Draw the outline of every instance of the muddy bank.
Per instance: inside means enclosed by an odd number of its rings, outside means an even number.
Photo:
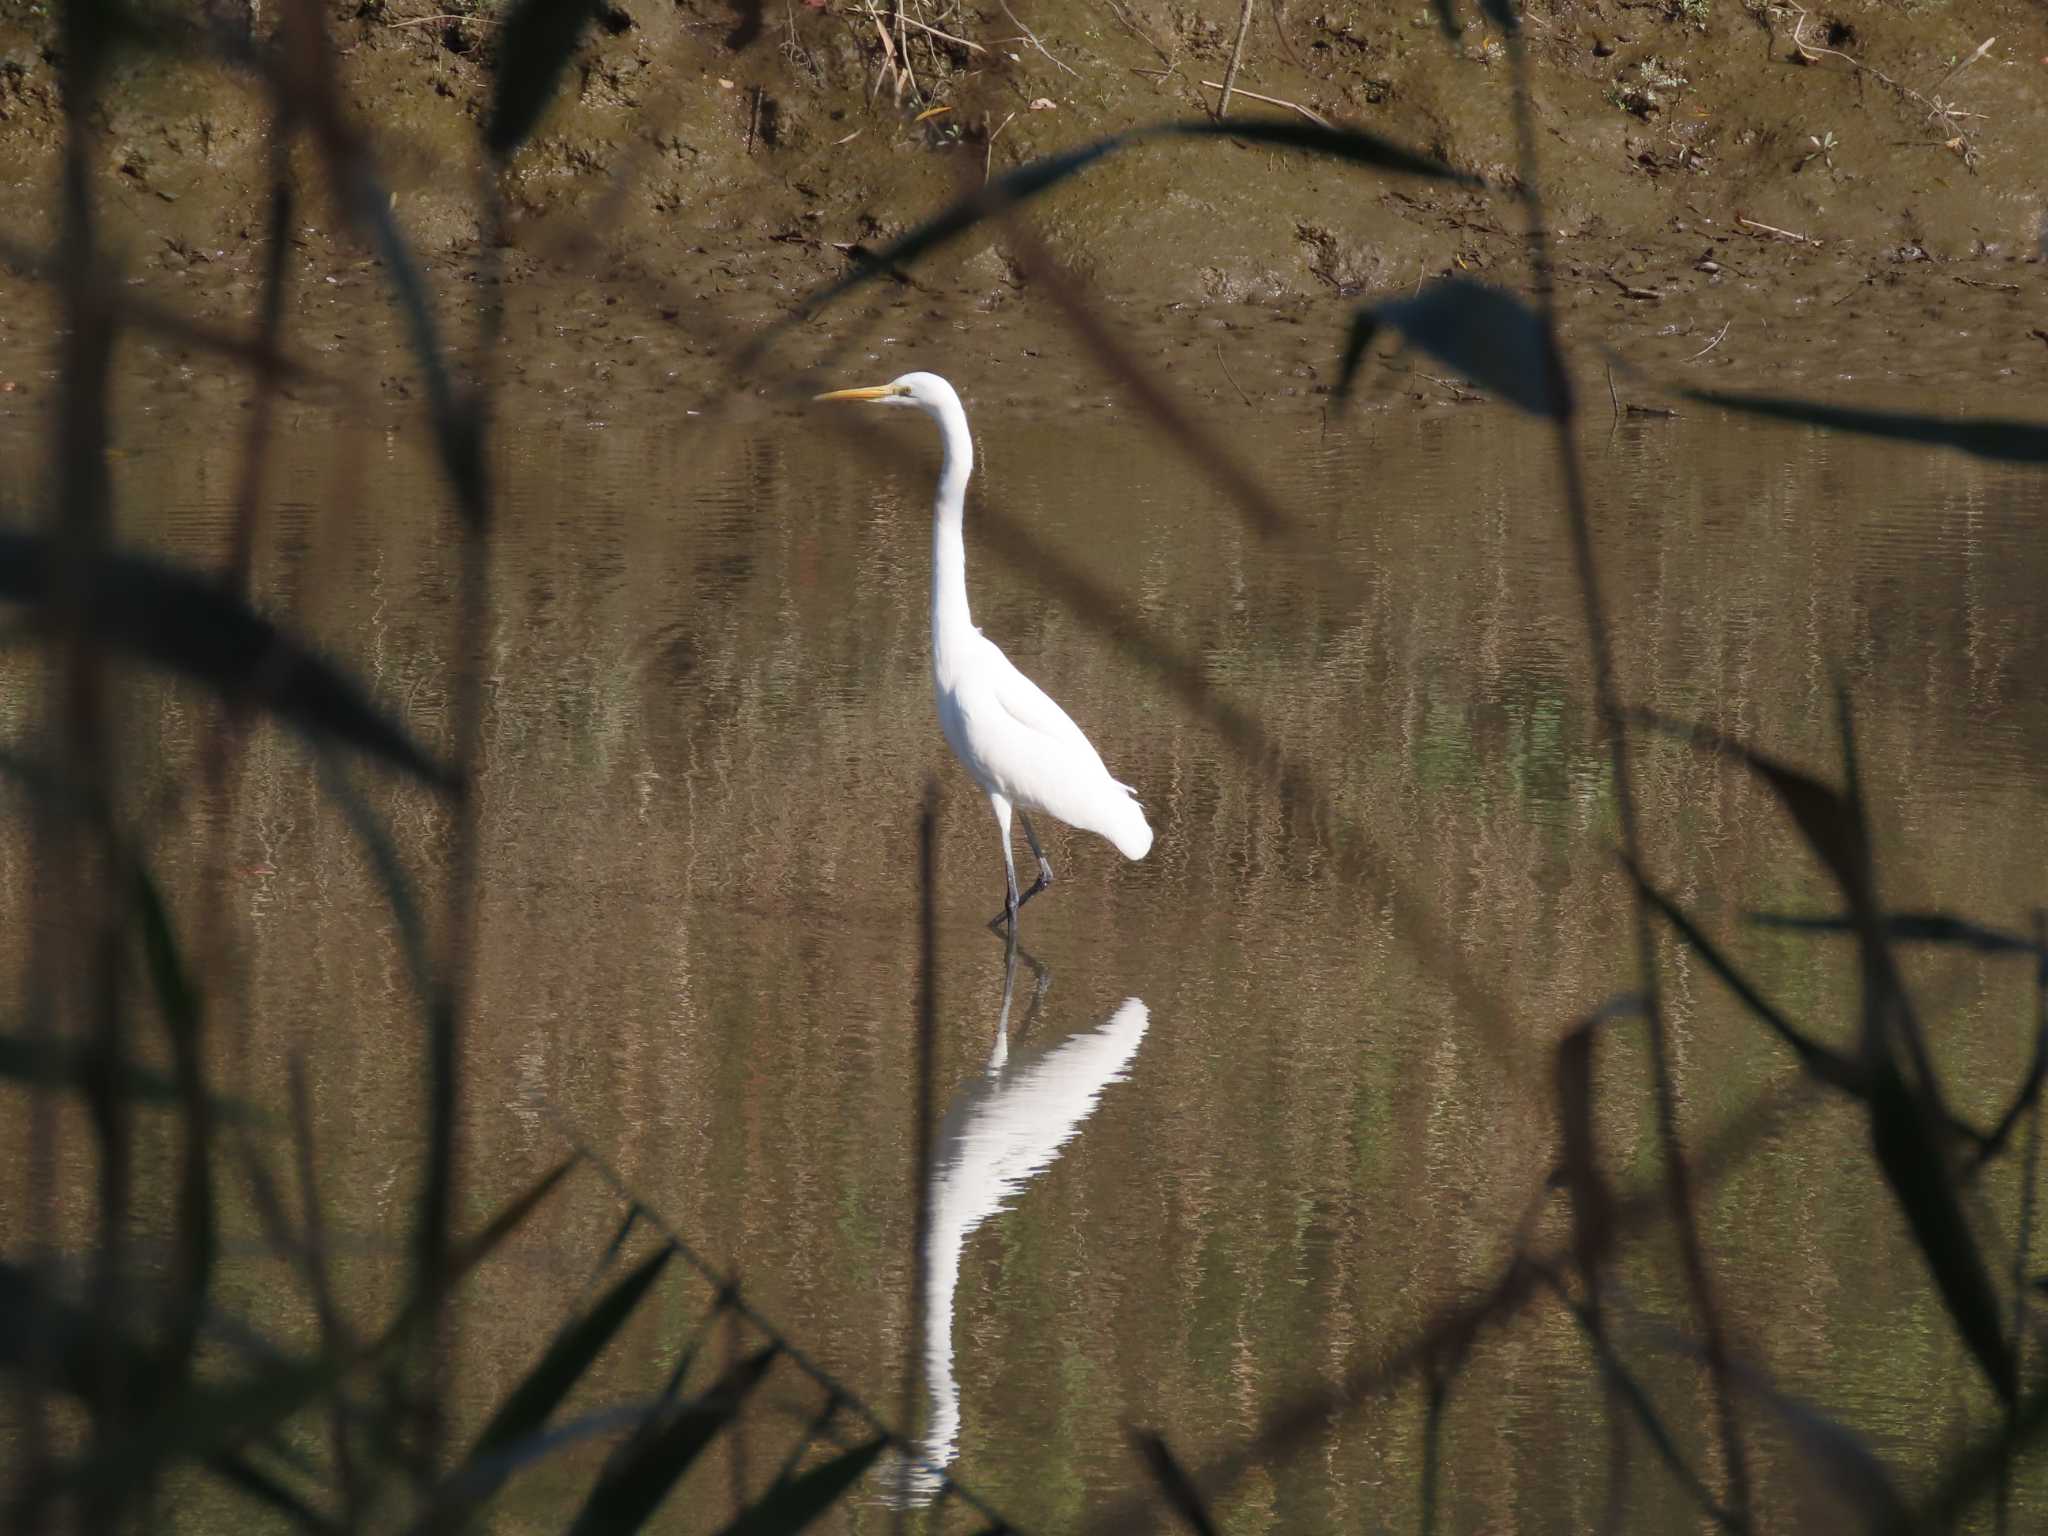
[[[1685,0],[1671,6],[1540,6],[1532,18],[1543,164],[1567,321],[1585,381],[1603,407],[1602,352],[1718,381],[1977,398],[2048,374],[2037,167],[2048,162],[2048,23],[2030,3],[1844,5],[1830,12]],[[737,346],[814,288],[990,170],[1142,122],[1199,113],[1228,62],[1237,7],[1085,0],[891,9],[793,3],[763,13],[757,36],[722,8],[623,0],[589,39],[564,95],[511,175],[514,382],[600,413],[640,391],[715,391]],[[1326,392],[1346,316],[1358,301],[1452,271],[1525,285],[1516,212],[1502,199],[1371,177],[1267,150],[1208,144],[1146,147],[1106,161],[1041,204],[1036,227],[1116,316],[1118,334],[1196,398],[1226,407]],[[200,316],[245,324],[261,262],[268,123],[260,90],[224,67],[129,61],[109,95],[99,171],[106,220],[137,284]],[[1256,9],[1240,86],[1426,149],[1499,182],[1512,168],[1508,73],[1500,42],[1474,21],[1454,52],[1427,8],[1299,1]],[[477,129],[488,95],[492,18],[371,0],[330,16],[347,81],[457,336],[477,275]],[[823,362],[860,373],[913,353],[992,398],[1100,400],[1109,387],[1000,233],[980,233],[794,335],[753,382],[762,387]],[[379,278],[316,195],[297,219],[291,334],[397,403],[414,387],[389,323],[362,317]],[[0,223],[25,241],[46,240],[59,128],[53,46],[41,22],[0,22]],[[12,276],[4,280],[6,373],[23,393],[41,383],[46,301]],[[1472,392],[1399,362],[1376,368],[1374,399],[1456,405]],[[170,365],[156,370],[168,392],[237,388]]]

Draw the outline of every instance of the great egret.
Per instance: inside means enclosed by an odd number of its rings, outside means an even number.
[[[964,410],[951,384],[935,374],[913,371],[881,386],[837,390],[816,396],[819,401],[852,401],[919,409],[939,424],[944,454],[934,504],[931,626],[934,691],[942,730],[953,751],[989,799],[1001,833],[1006,875],[1005,910],[990,922],[1014,929],[1020,906],[1053,883],[1053,871],[1032,827],[1029,812],[1039,809],[1073,826],[1104,836],[1132,861],[1145,857],[1153,834],[1132,789],[1112,778],[1092,744],[1058,704],[1016,668],[972,622],[967,595],[963,530],[964,496],[974,453]],[[1038,879],[1020,898],[1014,867],[1011,828],[1014,809],[1038,864]]]

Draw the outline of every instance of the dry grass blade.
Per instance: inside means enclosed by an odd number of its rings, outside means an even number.
[[[1147,1469],[1169,1507],[1196,1536],[1216,1536],[1217,1529],[1196,1489],[1160,1434],[1153,1430],[1132,1428],[1126,1432],[1129,1443]]]

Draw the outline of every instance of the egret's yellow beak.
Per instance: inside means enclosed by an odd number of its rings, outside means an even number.
[[[844,389],[823,393],[813,397],[817,402],[840,401],[858,401],[870,402],[909,394],[906,386],[891,384],[886,385]]]

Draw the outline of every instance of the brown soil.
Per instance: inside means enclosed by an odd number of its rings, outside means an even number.
[[[1542,165],[1568,329],[1593,389],[1602,348],[1668,376],[1754,386],[1940,390],[1944,401],[2048,376],[2038,168],[2048,162],[2048,17],[2030,0],[1842,4],[1826,12],[1708,0],[1697,20],[1673,3],[1542,5],[1531,19]],[[749,44],[733,46],[736,16],[693,0],[621,0],[589,40],[561,98],[512,172],[515,375],[601,408],[625,389],[710,386],[740,341],[983,173],[1146,121],[1199,115],[1226,63],[1237,8],[1226,0],[962,0],[905,11],[985,52],[909,31],[915,83],[895,99],[872,18],[845,0],[780,0]],[[1103,162],[1036,205],[1037,230],[1116,312],[1118,335],[1195,397],[1230,404],[1323,391],[1354,305],[1450,271],[1526,286],[1518,212],[1506,195],[1453,193],[1261,149],[1217,143],[1144,146]],[[224,68],[130,60],[109,93],[99,167],[105,219],[137,280],[195,314],[245,326],[261,258],[268,113],[259,89]],[[1430,4],[1266,3],[1257,8],[1240,85],[1433,152],[1501,183],[1513,176],[1509,71],[1498,39],[1471,19],[1458,52],[1438,32]],[[362,0],[331,16],[355,108],[374,133],[400,216],[451,308],[477,264],[478,124],[487,105],[493,29],[487,19],[439,19],[426,0]],[[961,376],[980,397],[1076,394],[1083,355],[1000,231],[984,230],[810,326],[778,355],[785,375],[827,360],[866,377],[848,342]],[[49,24],[35,16],[0,23],[0,227],[26,243],[48,240],[60,120]],[[343,355],[363,338],[345,325],[323,340],[319,310],[373,290],[376,275],[318,197],[302,205],[291,335]],[[47,338],[48,307],[22,278],[0,276],[0,379],[32,391]],[[1471,392],[1401,363],[1393,397],[1453,404]],[[405,368],[391,365],[384,386],[403,395]]]

